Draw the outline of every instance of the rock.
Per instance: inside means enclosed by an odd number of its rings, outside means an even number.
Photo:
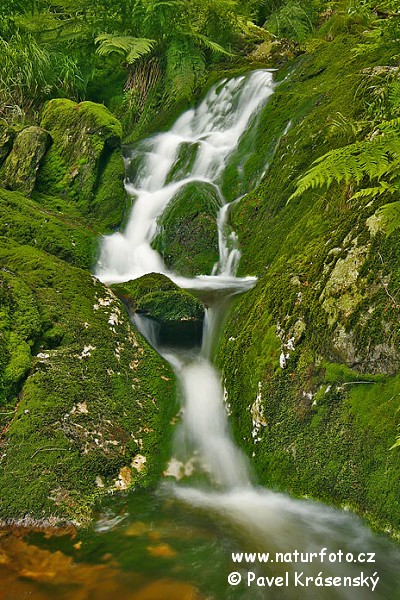
[[[142,297],[138,302],[136,311],[162,323],[170,322],[195,321],[202,321],[204,317],[204,306],[195,298],[190,294],[183,290],[179,289],[175,291],[171,290],[167,291],[153,292]]]
[[[333,325],[339,317],[347,318],[352,314],[362,300],[363,296],[360,290],[361,286],[359,279],[359,273],[366,259],[369,250],[369,246],[357,246],[357,240],[354,240],[352,249],[350,249],[345,258],[339,258],[336,263],[331,273],[320,298],[322,305],[328,316],[328,321],[329,325]]]
[[[165,276],[161,274],[152,273],[122,284],[116,284],[112,286],[113,291],[123,300],[130,310],[145,318],[156,322],[155,343],[161,345],[196,346],[201,343],[204,314],[204,306],[192,295],[179,287]]]
[[[220,205],[218,195],[214,187],[207,183],[192,182],[183,187],[171,201],[159,221],[159,232],[152,244],[155,249],[161,253],[167,266],[183,276],[192,276],[202,274],[210,274],[219,257],[218,246],[218,232],[216,224],[216,219]]]
[[[0,122],[0,166],[1,166],[11,150],[13,141],[15,134],[13,130],[4,122]]]
[[[120,224],[126,209],[126,194],[123,187],[124,169],[122,155],[120,150],[122,133],[122,125],[104,106],[91,102],[83,102],[79,104],[67,99],[53,99],[48,102],[45,108],[41,124],[50,132],[54,142],[46,156],[38,178],[38,190],[43,193],[59,195],[74,201],[83,215],[101,222],[108,229]]]
[[[175,413],[173,375],[170,368],[133,327],[118,298],[88,272],[70,265],[38,249],[2,241],[0,245],[0,302],[2,315],[0,333],[0,405],[5,408],[0,416],[2,455],[0,474],[0,523],[29,516],[38,523],[55,516],[56,521],[89,522],[95,499],[116,488],[126,489],[139,483],[148,484],[155,482],[165,467],[160,449],[167,434],[166,425]],[[49,343],[46,333],[56,329],[60,334]]]
[[[129,307],[134,312],[136,308],[138,300],[142,297],[153,292],[172,291],[178,290],[180,288],[166,276],[159,273],[150,273],[138,278],[134,280],[118,284],[113,284],[111,288],[117,296],[121,298]]]
[[[51,143],[51,138],[48,132],[41,128],[36,126],[32,126],[23,130],[16,136],[14,144],[11,151],[6,160],[2,170],[3,186],[9,189],[19,191],[29,196],[33,190],[36,182],[37,173],[40,164],[47,150]]]

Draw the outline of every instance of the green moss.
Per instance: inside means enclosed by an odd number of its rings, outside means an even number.
[[[215,222],[220,204],[217,192],[211,184],[197,182],[188,184],[182,188],[171,201],[159,221],[159,232],[152,244],[154,248],[160,252],[167,266],[183,276],[192,276],[211,272],[219,257],[218,250],[218,232]]]
[[[10,411],[2,436],[3,457],[1,462],[0,483],[3,490],[0,506],[0,519],[20,518],[27,514],[36,519],[42,519],[53,515],[62,520],[88,520],[96,497],[111,489],[117,489],[121,468],[131,474],[124,485],[149,485],[158,478],[165,461],[166,445],[160,443],[170,428],[169,421],[176,410],[173,376],[169,368],[133,328],[120,302],[110,291],[88,273],[30,247],[3,243],[0,249],[0,260],[8,271],[4,275],[7,281],[0,289],[7,312],[1,335],[7,342],[7,353],[0,385],[6,405],[15,409]],[[26,292],[17,311],[11,284]],[[137,455],[146,457],[145,470],[137,471],[132,463]],[[30,317],[24,303],[37,307]],[[18,395],[13,399],[10,374]]]
[[[96,215],[96,221],[99,227],[104,231],[116,229],[123,221],[126,215],[128,207],[128,197],[125,191],[123,183],[125,175],[125,170],[122,155],[119,150],[114,150],[107,158],[105,165],[101,168],[94,198],[90,207],[90,212]]]
[[[347,118],[354,118],[362,112],[356,93],[362,68],[375,64],[390,64],[393,49],[383,46],[367,55],[354,57],[350,52],[358,37],[346,36],[329,43],[321,41],[308,53],[294,61],[291,70],[262,112],[258,129],[250,133],[258,157],[247,159],[245,142],[232,164],[247,165],[247,180],[258,180],[262,156],[270,164],[259,184],[233,209],[232,220],[241,244],[242,256],[240,275],[258,275],[258,285],[239,299],[228,319],[216,360],[222,370],[232,412],[232,424],[236,438],[252,458],[262,483],[274,488],[350,507],[365,515],[376,527],[400,530],[398,458],[390,449],[397,434],[400,354],[399,356],[400,238],[397,227],[386,237],[380,232],[371,232],[366,223],[380,205],[388,201],[381,197],[371,204],[349,203],[345,189],[334,185],[326,192],[308,191],[298,200],[287,203],[297,178],[306,171],[314,160],[342,141],[329,134],[327,125],[339,112]],[[225,178],[225,194],[233,196],[244,187],[232,170]],[[256,437],[252,435],[254,423],[251,408],[259,394],[263,422]]]
[[[139,299],[136,308],[137,312],[143,313],[146,316],[162,322],[174,321],[201,320],[204,318],[204,306],[195,298],[190,294],[182,290],[177,291],[170,291],[154,292],[145,295]]]
[[[159,273],[150,273],[133,280],[118,284],[113,284],[110,288],[134,310],[136,310],[137,303],[140,298],[148,294],[155,292],[178,291],[179,287],[166,276]]]
[[[26,195],[30,195],[34,188],[38,169],[47,149],[51,143],[51,138],[47,131],[37,126],[31,126],[19,132],[1,170],[0,176],[2,180],[2,185],[7,188],[20,191]]]
[[[104,106],[89,102],[76,103],[66,99],[53,99],[45,105],[41,125],[50,132],[54,143],[47,153],[38,175],[37,190],[44,194],[59,195],[74,202],[82,214],[92,221],[96,220],[102,229],[111,229],[121,222],[126,209],[126,196],[123,186],[124,173],[122,159],[119,149],[121,144],[122,130],[121,124]]]
[[[82,267],[90,267],[97,242],[95,234],[87,225],[72,218],[63,211],[44,209],[40,204],[25,197],[21,194],[0,189],[0,235],[12,239],[21,244],[26,244],[45,251],[75,265]]]

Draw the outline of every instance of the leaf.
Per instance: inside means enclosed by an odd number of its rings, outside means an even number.
[[[396,178],[400,169],[400,118],[380,123],[376,130],[368,139],[360,141],[332,150],[315,160],[309,170],[298,182],[296,191],[289,198],[287,202],[303,194],[306,190],[324,186],[328,187],[335,181],[339,183],[348,183],[352,181],[359,184],[366,177],[371,181],[379,182],[379,186],[373,186],[357,192],[351,198],[363,197],[367,198],[376,194],[380,195],[385,192],[392,193],[398,191],[397,185],[391,185],[389,182]]]
[[[234,56],[234,54],[228,51],[219,44],[215,42],[206,36],[202,34],[198,33],[194,33],[189,37],[193,37],[199,41],[202,45],[216,53],[221,53],[230,56]]]
[[[130,36],[114,36],[106,33],[98,35],[95,41],[99,45],[96,52],[101,56],[106,56],[115,53],[125,57],[125,59],[130,65],[139,58],[150,53],[153,49],[156,43],[155,40],[144,38],[137,38]]]

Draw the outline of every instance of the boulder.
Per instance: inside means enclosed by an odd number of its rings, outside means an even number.
[[[39,527],[47,522],[85,524],[91,521],[94,503],[104,494],[139,485],[155,484],[165,466],[163,444],[171,431],[170,421],[175,412],[173,375],[170,368],[134,328],[117,297],[89,273],[35,248],[2,241],[0,245],[0,304],[1,308],[0,347],[0,423],[2,452],[0,470],[0,524],[28,520]]]
[[[74,201],[83,215],[97,221],[106,229],[117,227],[125,214],[127,199],[123,185],[124,175],[124,168],[121,150],[122,127],[119,121],[102,105],[87,101],[79,104],[67,99],[53,99],[48,102],[44,110],[41,125],[51,133],[53,144],[46,156],[38,178],[38,189],[41,193],[58,195]]]
[[[219,198],[215,187],[208,183],[192,182],[183,187],[172,200],[159,220],[159,232],[152,244],[155,249],[160,252],[167,266],[181,275],[189,277],[202,274],[210,274],[219,257],[218,242],[218,233],[216,220],[220,205]]]
[[[0,122],[0,166],[1,166],[11,150],[13,141],[15,135],[13,130],[4,122]]]
[[[2,169],[2,182],[3,186],[11,190],[19,191],[27,195],[31,194],[35,186],[37,174],[40,164],[45,154],[51,143],[51,138],[48,132],[41,127],[31,126],[21,131],[16,137],[12,148],[6,159]],[[4,147],[6,148],[12,138],[9,137]]]
[[[152,273],[123,284],[117,284],[112,286],[113,291],[125,302],[131,312],[136,313],[140,318],[135,320],[139,326],[143,319],[150,319],[156,326],[152,328],[153,344],[164,346],[197,346],[201,344],[204,315],[204,305],[191,294],[180,288],[165,276],[161,274]]]

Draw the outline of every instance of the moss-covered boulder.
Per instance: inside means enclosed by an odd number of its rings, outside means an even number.
[[[170,291],[163,291],[150,293],[140,298],[137,304],[136,311],[162,323],[167,322],[196,321],[202,321],[204,317],[204,306],[195,298],[190,294],[182,290]]]
[[[54,142],[46,156],[39,174],[37,188],[41,193],[59,195],[74,201],[83,215],[106,229],[111,229],[119,224],[123,218],[127,204],[126,194],[123,186],[124,168],[121,150],[122,125],[104,106],[91,102],[83,102],[79,104],[67,99],[54,99],[48,102],[44,110],[41,125],[49,131]]]
[[[0,521],[20,520],[27,517],[42,523],[53,517],[55,521],[87,522],[97,497],[107,492],[155,482],[163,469],[167,448],[162,442],[169,430],[169,421],[176,410],[173,376],[169,367],[145,342],[132,325],[120,301],[111,291],[88,273],[34,248],[3,240],[0,246],[0,303],[1,307],[0,330],[0,407],[1,429],[0,488]]]
[[[258,275],[258,285],[238,299],[227,322],[217,357],[223,376],[232,412],[232,425],[236,438],[249,455],[262,482],[270,487],[352,508],[367,517],[378,528],[400,532],[400,458],[399,447],[391,449],[398,435],[400,379],[399,330],[400,230],[396,225],[396,208],[386,209],[389,198],[377,197],[370,203],[361,198],[349,201],[347,188],[334,185],[328,190],[310,190],[287,203],[297,181],[318,157],[339,144],[337,137],[327,135],[326,123],[339,114],[350,121],[357,119],[359,75],[367,64],[388,64],[393,48],[375,48],[349,62],[348,57],[359,39],[344,35],[329,43],[320,40],[314,50],[298,60],[260,115],[258,130],[253,138],[258,154],[268,156],[269,168],[260,182],[232,211],[233,225],[242,245],[241,275]],[[379,204],[388,218],[377,211]],[[346,87],[341,83],[346,72]]]
[[[219,257],[218,242],[218,232],[216,224],[216,219],[220,205],[220,200],[215,187],[210,184],[198,182],[193,182],[184,186],[171,201],[159,221],[159,232],[152,244],[155,249],[159,251],[168,267],[179,274],[189,277],[201,274],[210,274]]]
[[[158,273],[150,273],[138,278],[123,283],[113,284],[111,288],[129,307],[134,312],[136,309],[138,301],[144,296],[153,292],[174,291],[179,290],[179,287],[166,276],[166,275]]]
[[[15,132],[9,127],[7,123],[0,121],[0,166],[1,166],[11,150],[14,137],[15,137]]]
[[[54,206],[53,210],[45,209],[40,204],[18,192],[12,192],[0,188],[0,235],[23,245],[29,245],[42,250],[81,268],[90,268],[92,264],[97,245],[97,239],[94,231],[80,219],[78,213],[71,211],[66,214],[60,206],[58,211]]]
[[[131,311],[158,323],[155,342],[162,345],[169,344],[175,345],[196,346],[201,344],[203,323],[205,311],[204,305],[191,294],[180,288],[163,274],[152,273],[122,284],[116,284],[112,286],[113,291],[122,298]]]
[[[18,190],[26,195],[30,195],[34,188],[39,166],[47,150],[51,143],[51,138],[48,132],[41,127],[31,126],[21,131],[16,137],[11,150],[3,166],[0,176],[2,185],[7,188],[13,190]]]

